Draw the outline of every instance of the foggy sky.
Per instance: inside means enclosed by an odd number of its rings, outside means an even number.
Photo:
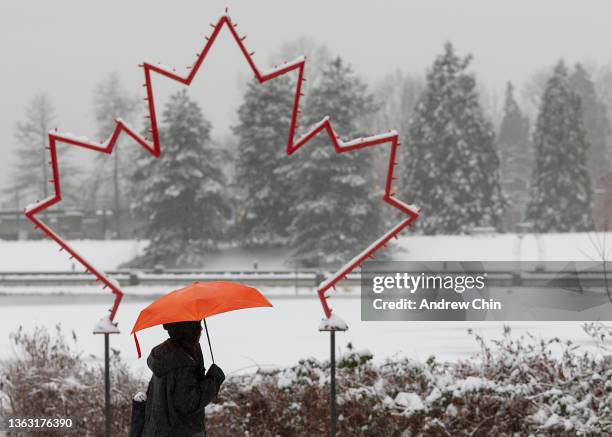
[[[36,93],[46,91],[55,104],[60,131],[95,137],[92,105],[94,85],[115,70],[128,88],[143,95],[141,69],[136,66],[145,59],[179,67],[191,64],[204,44],[204,36],[211,33],[210,23],[216,22],[226,5],[241,34],[247,34],[246,47],[256,52],[255,60],[260,68],[267,68],[272,55],[284,43],[305,35],[328,45],[332,53],[342,55],[367,81],[375,81],[395,69],[422,75],[448,40],[452,41],[460,54],[473,53],[472,69],[489,91],[502,95],[506,81],[511,80],[518,85],[535,71],[553,64],[562,57],[569,63],[581,62],[612,63],[612,27],[610,23],[612,4],[608,1],[511,0],[385,1],[229,1],[192,0],[183,1],[137,0],[80,1],[76,0],[2,0],[0,7],[0,48],[2,69],[0,84],[0,143],[4,158],[0,162],[0,189],[6,186],[13,157],[15,123],[23,118],[25,104]],[[243,79],[252,77],[245,61],[224,31],[197,76],[190,92],[201,104],[206,117],[213,122],[215,137],[227,132],[240,99]],[[164,79],[153,80],[160,97],[155,101],[159,111],[166,95],[179,86]]]

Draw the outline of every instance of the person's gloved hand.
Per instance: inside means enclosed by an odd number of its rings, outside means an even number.
[[[219,384],[221,384],[225,379],[225,375],[221,368],[217,366],[217,365],[213,363],[209,368],[206,374],[207,377],[211,377],[212,378]]]

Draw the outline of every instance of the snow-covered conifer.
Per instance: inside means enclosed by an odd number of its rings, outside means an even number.
[[[230,210],[224,187],[226,178],[221,170],[217,151],[211,147],[210,134],[211,125],[204,117],[198,104],[189,99],[184,90],[171,97],[163,113],[163,119],[159,130],[163,153],[158,160],[144,153],[141,157],[133,174],[134,183],[138,185],[138,192],[133,207],[144,223],[144,233],[151,241],[142,258],[136,263],[146,266],[162,264],[168,267],[202,266],[202,257],[206,252],[215,250],[222,236]]]
[[[455,234],[466,233],[476,226],[492,226],[501,230],[505,202],[501,192],[499,173],[499,161],[494,144],[494,133],[490,122],[485,119],[478,100],[475,77],[466,72],[471,56],[460,58],[455,52],[451,44],[447,43],[443,54],[437,58],[427,76],[427,86],[417,106],[410,124],[409,143],[402,151],[406,165],[402,198],[421,207],[423,213],[416,224],[427,234]]]
[[[301,149],[292,157],[296,162],[293,178],[297,197],[292,209],[294,216],[291,226],[291,241],[295,258],[306,265],[323,265],[343,263],[365,248],[384,231],[380,210],[384,208],[382,187],[377,187],[373,184],[374,172],[373,150],[356,151],[343,154],[336,154],[327,135],[321,134]],[[305,109],[305,119],[306,125],[318,122],[326,115],[330,115],[334,129],[341,137],[347,139],[368,135],[360,129],[364,116],[371,116],[376,109],[372,97],[367,91],[366,87],[345,62],[337,57],[322,71],[316,85],[309,92],[308,105]]]
[[[587,162],[589,145],[583,125],[583,116],[580,98],[571,88],[566,67],[561,60],[556,67],[547,84],[540,108],[533,137],[533,142],[535,149],[535,164],[532,177],[531,196],[527,212],[527,219],[533,223],[536,231],[543,232],[561,232],[584,231],[592,228],[591,208],[592,194],[591,183],[587,167]]]
[[[291,160],[286,153],[286,147],[291,118],[295,87],[287,76],[282,76],[262,84],[254,80],[249,84],[242,104],[238,110],[238,123],[233,130],[238,139],[236,154],[236,170],[234,183],[239,194],[239,198],[236,203],[237,214],[234,238],[246,246],[272,246],[286,241],[291,216],[289,208],[293,202],[293,196],[287,174]]]

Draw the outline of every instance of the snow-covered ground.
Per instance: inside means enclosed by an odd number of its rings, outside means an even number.
[[[285,366],[295,364],[299,359],[310,356],[325,359],[330,351],[328,334],[317,331],[323,313],[313,289],[296,289],[290,287],[269,287],[265,290],[274,305],[273,309],[253,309],[215,316],[208,321],[217,363],[229,372],[254,370],[256,366]],[[502,322],[362,322],[358,289],[340,288],[332,303],[333,310],[349,324],[348,332],[336,334],[341,349],[350,341],[358,348],[369,348],[378,360],[399,353],[423,360],[432,354],[443,360],[454,360],[474,354],[478,350],[475,341],[465,333],[469,327],[491,339],[502,333]],[[609,257],[612,244],[612,234],[579,234],[460,236],[407,236],[400,238],[394,256],[395,260],[466,260],[589,261],[602,259],[601,248],[605,248]],[[75,331],[86,357],[92,354],[102,358],[102,337],[90,334],[94,325],[110,307],[112,297],[96,286],[0,287],[0,308],[0,359],[10,356],[8,333],[23,325],[30,328],[38,324],[51,328],[60,321],[67,332]],[[50,241],[0,242],[0,272],[15,271],[71,271],[73,262]],[[146,306],[154,294],[163,294],[180,285],[176,286],[122,287],[128,296],[121,305],[116,318],[123,333],[112,336],[111,344],[137,369],[147,372],[144,359],[137,360],[133,340],[129,332],[140,310]],[[281,249],[259,252],[230,249],[215,255],[205,267],[209,270],[252,270],[256,262],[258,270],[291,269],[288,252]],[[112,270],[142,252],[146,242],[128,241],[74,241],[75,248],[100,269]],[[590,342],[577,323],[526,323],[510,323],[517,333],[528,331],[544,337],[556,336],[582,343]],[[142,331],[139,338],[145,354],[166,335],[161,327]],[[36,294],[68,294],[63,297],[36,296]]]
[[[218,315],[207,320],[216,361],[228,373],[255,370],[256,366],[286,366],[295,364],[299,359],[312,356],[321,359],[327,358],[329,353],[329,334],[317,331],[321,316],[320,302],[313,297],[271,297],[273,308],[251,309]],[[490,339],[501,336],[503,323],[497,322],[361,322],[360,317],[360,299],[348,297],[333,299],[332,307],[349,325],[349,331],[337,334],[337,344],[342,351],[350,341],[358,348],[366,348],[372,351],[377,360],[400,353],[423,361],[433,354],[442,360],[455,360],[467,357],[479,351],[477,344],[467,333],[468,327]],[[68,336],[73,329],[78,337],[78,344],[87,358],[91,353],[100,360],[103,355],[103,337],[91,334],[94,324],[105,314],[110,302],[89,298],[77,298],[47,299],[46,303],[31,296],[19,298],[0,297],[0,329],[5,335],[0,336],[0,359],[7,358],[14,352],[10,347],[8,333],[14,331],[21,325],[28,327],[43,325],[51,329],[60,321]],[[165,331],[160,327],[151,328],[138,333],[144,357],[138,361],[133,340],[129,333],[141,309],[148,305],[149,300],[128,300],[121,305],[117,318],[122,333],[111,337],[111,346],[119,350],[134,369],[148,375],[145,359],[150,349],[165,338]],[[538,336],[571,339],[581,344],[588,344],[590,340],[582,331],[578,322],[548,322],[544,323],[514,322],[509,324],[518,333],[529,331]],[[210,362],[205,336],[201,340],[206,362]]]
[[[612,233],[592,233],[540,234],[505,234],[470,236],[418,236],[406,234],[398,240],[397,248],[392,259],[408,261],[470,260],[489,261],[598,261],[602,259],[601,249],[605,247],[608,257],[612,254]],[[41,241],[0,241],[0,271],[70,271],[74,268],[78,271],[82,270],[64,253],[60,253],[56,244],[47,240]],[[278,249],[252,251],[233,248],[225,250],[212,256],[206,263],[205,270],[253,270],[256,263],[259,270],[289,270],[293,268],[288,250]],[[76,250],[102,270],[113,270],[141,253],[147,243],[143,241],[122,240],[114,241],[102,241],[85,240],[71,242]]]
[[[606,248],[608,259],[612,253],[612,233],[590,232],[588,233],[537,234],[500,234],[473,236],[406,236],[400,239],[398,245],[403,251],[396,252],[393,258],[398,260],[415,261],[442,261],[446,260],[465,261],[602,261],[601,249]]]
[[[35,241],[0,241],[0,271],[6,272],[51,271],[83,271],[82,267],[75,261],[69,259],[69,255],[65,252],[60,252],[59,247],[55,242],[48,240],[37,240]],[[115,270],[119,265],[132,259],[141,253],[147,243],[130,240],[78,240],[69,242],[69,244],[100,270]]]

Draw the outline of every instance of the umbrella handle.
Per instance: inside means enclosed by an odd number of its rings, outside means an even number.
[[[214,356],[212,350],[209,334],[205,318],[203,320],[207,338],[210,352],[212,361],[213,365],[214,363]]]

